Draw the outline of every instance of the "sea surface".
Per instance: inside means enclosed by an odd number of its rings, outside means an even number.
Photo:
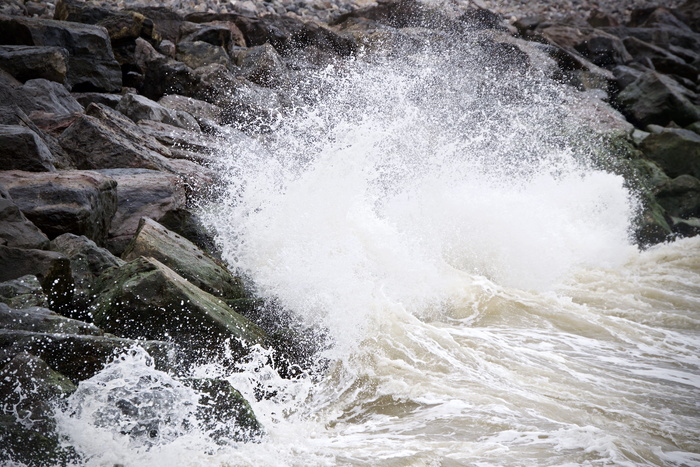
[[[458,48],[441,47],[366,56],[327,67],[296,83],[297,108],[273,121],[252,140],[233,137],[218,166],[225,179],[216,198],[203,203],[202,213],[217,231],[224,259],[260,296],[291,312],[301,323],[323,330],[323,349],[316,355],[319,365],[292,379],[283,379],[268,365],[269,350],[258,348],[234,373],[213,360],[194,369],[194,376],[226,378],[248,398],[266,433],[257,442],[216,444],[191,418],[197,394],[166,374],[153,369],[146,354],[137,350],[115,361],[96,377],[82,383],[59,418],[60,429],[89,465],[160,466],[691,466],[700,465],[700,238],[673,240],[643,250],[633,242],[633,230],[641,206],[637,189],[617,174],[619,164],[598,135],[586,129],[586,101],[569,87],[553,82],[545,59],[525,71],[481,52],[477,43]],[[113,407],[115,399],[132,396],[150,407],[143,420],[130,419]],[[135,425],[155,423],[157,434],[139,436]]]

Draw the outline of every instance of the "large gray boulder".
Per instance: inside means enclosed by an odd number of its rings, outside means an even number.
[[[0,67],[22,82],[36,78],[41,78],[65,84],[67,76],[68,65],[68,54],[66,50],[60,47],[40,47],[20,45],[4,45],[0,47]]]
[[[54,158],[51,152],[39,135],[27,127],[18,125],[0,125],[0,166],[5,170],[48,171],[55,171]]]
[[[194,69],[216,63],[229,68],[233,66],[231,59],[226,51],[223,47],[206,42],[197,40],[192,42],[186,41],[182,41],[177,44],[176,57],[177,60],[184,63],[191,68]]]
[[[98,296],[93,307],[94,322],[105,330],[124,337],[166,340],[171,339],[191,351],[215,351],[225,339],[231,339],[232,348],[238,357],[247,354],[247,345],[265,344],[267,337],[259,327],[232,310],[221,300],[203,291],[154,258],[140,257],[103,277],[105,288]]]
[[[656,193],[656,197],[660,205],[673,217],[685,219],[693,217],[700,217],[700,180],[690,175],[681,175],[663,184]]]
[[[45,113],[59,115],[65,115],[75,113],[82,113],[84,109],[67,90],[64,86],[58,83],[44,79],[32,79],[25,82],[21,87],[16,90],[15,100],[22,110],[31,116],[34,113]]]
[[[20,248],[43,249],[47,248],[49,240],[47,236],[42,232],[30,221],[26,218],[4,187],[0,186],[0,244],[6,246]]]
[[[286,65],[275,49],[268,43],[258,46],[249,48],[238,57],[241,69],[240,73],[250,81],[259,85],[269,87],[279,86],[289,81],[290,73]]]
[[[48,300],[37,277],[33,275],[28,275],[0,283],[0,302],[4,303],[10,307],[20,309],[35,306],[44,307],[48,307]]]
[[[618,96],[617,100],[626,113],[641,127],[651,124],[666,125],[672,121],[683,126],[688,125],[700,119],[700,109],[691,100],[693,94],[671,78],[653,71],[648,71],[626,87]]]
[[[112,221],[107,244],[109,250],[116,255],[120,256],[136,232],[141,218],[146,217],[159,221],[170,212],[186,208],[186,191],[180,178],[175,175],[158,171],[139,169],[108,169],[99,172],[117,181],[118,187],[118,204],[117,211]]]
[[[115,109],[128,117],[136,123],[142,120],[148,120],[160,122],[187,130],[194,131],[200,131],[199,125],[192,115],[182,110],[174,110],[166,107],[143,96],[135,94],[126,94],[115,108]]]
[[[156,259],[167,266],[199,288],[215,296],[230,299],[242,298],[246,295],[241,280],[235,277],[220,263],[209,256],[188,240],[162,226],[151,219],[142,218],[136,235],[121,257],[127,261],[141,257],[151,257]]]
[[[35,18],[0,16],[0,42],[9,45],[49,46],[62,48],[68,51],[68,61],[67,84],[73,91],[104,91],[111,92],[120,91],[122,84],[121,68],[115,59],[107,32],[103,27],[69,22]]]
[[[0,173],[0,181],[25,216],[51,238],[66,233],[84,235],[101,245],[105,243],[112,219],[117,209],[117,185],[114,180],[97,172],[86,171],[35,172],[5,171]]]
[[[654,161],[672,178],[687,174],[691,175],[696,178],[700,178],[700,135],[692,131],[682,129],[666,128],[661,131],[650,135],[642,141],[640,148],[648,158]]]

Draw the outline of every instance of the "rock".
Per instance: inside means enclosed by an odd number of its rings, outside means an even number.
[[[0,283],[0,301],[12,308],[20,309],[34,306],[43,307],[48,307],[48,300],[37,277],[33,275],[27,275],[18,278]]]
[[[241,68],[241,73],[245,78],[254,83],[264,86],[271,87],[278,86],[287,82],[289,73],[288,69],[277,52],[269,43],[247,49],[241,56],[239,64]]]
[[[142,35],[150,36],[149,32],[144,30],[152,29],[153,24],[145,24],[146,18],[139,13],[132,11],[117,11],[92,5],[90,3],[73,0],[60,0],[56,5],[54,18],[58,20],[82,23],[102,26],[106,29],[113,46],[120,41],[136,39]]]
[[[61,145],[73,158],[77,167],[81,169],[134,168],[142,168],[160,170],[168,170],[168,162],[165,155],[170,155],[169,150],[149,136],[142,132],[137,125],[116,111],[99,104],[90,104],[87,110],[89,114],[80,116],[72,125],[61,134],[59,141]]]
[[[690,101],[691,93],[672,79],[653,71],[648,71],[628,86],[619,94],[617,99],[620,105],[633,121],[641,127],[651,124],[665,125],[672,121],[684,126],[700,120],[700,109]]]
[[[612,68],[611,70],[615,76],[615,80],[619,90],[623,90],[624,89],[644,74],[644,71],[631,67],[623,65],[619,65]]]
[[[116,257],[104,248],[99,247],[91,240],[86,237],[68,233],[60,236],[51,241],[50,249],[66,256],[70,261],[71,268],[74,285],[74,293],[71,308],[71,316],[83,319],[87,317],[88,307],[94,297],[93,287],[97,282],[98,278],[109,269],[121,267],[125,262]]]
[[[67,75],[68,52],[64,49],[59,47],[41,47],[18,45],[5,45],[0,47],[0,67],[22,82],[36,78],[40,78],[65,84]]]
[[[55,82],[42,79],[30,79],[22,87],[17,90],[17,104],[21,107],[23,111],[31,115],[34,112],[38,112],[49,113],[59,115],[65,115],[75,113],[81,113],[85,110],[71,95],[63,85]]]
[[[22,309],[16,309],[4,304],[0,304],[0,329],[12,331],[24,331],[36,333],[53,334],[67,334],[93,336],[103,336],[104,332],[95,325],[78,320],[62,316],[48,309],[38,306],[34,306]]]
[[[197,132],[188,130],[156,121],[146,120],[140,120],[139,125],[144,132],[149,135],[154,137],[157,141],[169,148],[173,158],[191,160],[201,164],[211,163],[214,156],[226,145],[225,140]]]
[[[201,249],[217,259],[219,259],[218,249],[213,235],[204,225],[200,218],[190,210],[184,209],[175,209],[167,212],[162,216],[158,222],[165,227],[187,239]]]
[[[203,429],[220,444],[227,444],[231,442],[243,442],[250,441],[262,435],[264,430],[246,399],[226,380],[208,378],[204,379],[189,378],[182,381],[185,385],[198,391],[201,395],[196,415]]]
[[[684,23],[688,25],[695,33],[700,33],[700,7],[695,0],[687,0],[675,10],[676,14],[680,16]]]
[[[37,431],[28,428],[13,415],[0,415],[0,443],[4,448],[0,451],[0,463],[6,462],[8,466],[15,465],[20,461],[22,465],[48,467],[80,464],[81,459],[72,447],[63,447],[61,439],[54,435],[45,435]]]
[[[634,37],[629,37],[624,39],[624,44],[626,48],[636,61],[646,66],[651,63],[653,69],[660,73],[669,74],[673,74],[693,80],[697,78],[698,74],[698,70],[694,67],[688,64],[681,58],[677,56],[665,49],[643,41]]]
[[[142,39],[136,39],[136,61],[143,74],[143,81],[138,89],[141,94],[156,101],[166,94],[191,95],[198,82],[197,78],[194,74],[192,69],[185,64],[167,57],[157,52],[149,43]]]
[[[49,305],[52,309],[61,310],[69,305],[73,296],[73,283],[69,260],[64,255],[55,252],[32,249],[23,249],[0,246],[0,281],[5,282],[28,275],[36,276],[49,300]]]
[[[689,130],[668,128],[658,133],[650,135],[641,142],[640,148],[648,158],[656,162],[669,176],[674,178],[687,174],[700,179],[700,135]]]
[[[184,209],[186,204],[186,191],[179,178],[175,175],[157,171],[138,169],[110,169],[99,172],[114,179],[118,185],[118,204],[117,211],[112,221],[108,242],[108,248],[114,255],[120,255],[138,229],[139,222],[141,217],[147,217],[158,221],[171,211]]]
[[[155,39],[168,40],[175,44],[179,42],[181,34],[180,32],[184,21],[181,15],[171,9],[163,7],[156,6],[154,7],[134,7],[132,10],[142,14],[152,22],[154,31],[152,35]]]
[[[22,170],[39,172],[44,171],[54,172],[56,169],[53,163],[54,158],[49,149],[38,135],[30,129],[23,126],[15,125],[0,125],[0,165],[5,170]]]
[[[212,45],[221,47],[227,52],[233,44],[233,36],[231,27],[228,25],[212,23],[207,24],[200,24],[195,31],[182,38],[180,42],[205,42]]]
[[[243,285],[240,279],[234,276],[221,264],[209,256],[189,241],[152,220],[147,218],[142,218],[136,235],[124,252],[121,257],[128,261],[142,256],[154,258],[167,266],[185,279],[206,292],[218,297],[230,299],[242,298],[246,295]]]
[[[188,97],[175,94],[171,94],[163,96],[158,102],[163,106],[174,110],[187,112],[194,116],[198,121],[202,119],[213,121],[218,124],[222,124],[222,109],[215,105],[207,102]]]
[[[67,84],[73,91],[120,91],[122,83],[121,69],[114,57],[108,34],[103,27],[76,23],[34,18],[10,17],[2,16],[0,20],[0,43],[11,45],[49,46],[65,48],[69,53],[68,61]]]
[[[88,92],[84,93],[72,93],[73,97],[86,109],[91,103],[101,104],[111,108],[115,109],[123,97],[121,94],[99,93],[95,92]]]
[[[656,196],[659,203],[667,212],[671,216],[683,219],[687,219],[693,217],[700,217],[700,180],[690,175],[681,175],[663,184],[657,191]]]
[[[228,68],[232,67],[231,59],[224,48],[220,46],[201,41],[187,42],[184,41],[177,44],[176,59],[184,63],[191,68],[194,69],[216,63],[224,66]]]
[[[0,244],[11,247],[37,249],[44,249],[48,247],[48,237],[35,226],[32,222],[27,219],[12,199],[9,193],[5,188],[0,185]]]
[[[116,110],[122,113],[135,122],[142,120],[151,120],[164,123],[189,130],[200,131],[198,123],[191,115],[184,111],[174,110],[165,107],[145,97],[134,94],[128,94],[124,96],[116,107]]]
[[[540,34],[553,44],[572,52],[578,52],[597,66],[606,67],[611,67],[615,65],[623,65],[632,60],[632,56],[628,53],[622,40],[618,37],[601,30],[590,28],[578,28],[556,25],[548,27],[539,30]]]
[[[105,244],[112,217],[117,209],[117,185],[115,181],[99,173],[88,171],[67,171],[38,173],[15,171],[0,172],[0,184],[4,185],[25,216],[51,238],[67,233],[86,236],[101,245]]]
[[[93,312],[95,323],[104,329],[124,337],[154,339],[171,339],[190,351],[207,350],[217,350],[223,341],[230,338],[235,353],[239,356],[245,355],[247,346],[257,344],[264,344],[266,337],[263,331],[254,324],[236,313],[220,300],[198,288],[155,259],[140,257],[105,276],[104,280],[109,286],[95,301]]]

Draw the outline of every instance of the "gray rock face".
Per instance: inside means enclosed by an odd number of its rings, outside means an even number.
[[[40,112],[60,115],[64,115],[74,113],[82,113],[84,109],[73,97],[63,85],[55,82],[42,79],[33,79],[27,81],[22,87],[17,90],[18,105],[27,113]]]
[[[182,110],[175,110],[167,108],[158,103],[147,98],[136,94],[128,94],[123,97],[115,108],[118,111],[122,113],[137,123],[141,120],[150,120],[164,123],[188,130],[196,131],[200,130],[198,123],[193,116]]]
[[[191,131],[178,127],[156,121],[146,120],[140,120],[139,125],[144,132],[153,137],[159,142],[168,147],[171,153],[171,158],[186,159],[205,164],[211,162],[218,149],[223,148],[225,141],[196,131]]]
[[[0,283],[0,302],[4,303],[10,307],[20,309],[35,306],[44,307],[48,307],[48,300],[37,277],[32,275],[28,275]]]
[[[197,119],[205,119],[213,121],[218,124],[222,123],[221,117],[223,111],[216,105],[189,97],[173,94],[162,96],[158,103],[165,107],[175,110],[188,112]]]
[[[655,162],[672,178],[687,174],[700,179],[700,135],[689,130],[665,128],[662,132],[651,134],[641,142],[640,148],[648,158]]]
[[[663,184],[659,189],[657,193],[657,198],[659,203],[671,216],[686,219],[693,217],[700,217],[700,180],[690,175],[681,175]]]
[[[41,78],[60,83],[65,84],[67,76],[68,53],[65,49],[58,47],[39,47],[19,45],[4,45],[0,47],[0,67],[11,74],[20,81],[24,82],[30,79]]]
[[[36,172],[6,171],[0,173],[0,184],[4,185],[13,199],[25,216],[51,238],[67,232],[86,236],[99,244],[104,244],[111,224],[111,220],[117,208],[117,183],[110,178],[95,172],[83,171]]]
[[[148,217],[158,221],[171,211],[184,209],[186,204],[186,192],[178,176],[158,171],[137,169],[112,169],[99,172],[114,179],[118,184],[118,206],[109,231],[108,247],[111,252],[117,255],[121,254],[137,230],[141,217]]]
[[[265,343],[266,336],[260,328],[232,310],[221,300],[201,290],[155,259],[141,257],[130,262],[112,273],[105,275],[103,280],[111,285],[95,301],[93,312],[95,323],[108,331],[124,337],[154,339],[173,339],[177,342],[192,349],[201,348],[215,349],[224,339],[233,338],[232,344],[240,357],[246,351],[236,340],[241,339],[249,345]]]
[[[121,90],[121,69],[114,57],[109,37],[105,29],[98,26],[44,19],[1,16],[0,21],[0,42],[11,45],[49,46],[60,47],[68,51],[68,61],[67,84],[73,91],[103,91],[112,92]]]
[[[626,112],[642,127],[651,124],[665,125],[672,121],[684,126],[700,120],[700,110],[692,102],[688,91],[670,78],[653,71],[648,71],[626,87],[618,96],[618,101]]]
[[[27,219],[12,199],[9,193],[0,185],[0,244],[11,247],[37,249],[44,249],[48,247],[48,237],[35,226],[32,222]]]
[[[260,85],[270,87],[277,86],[286,82],[289,78],[289,71],[276,50],[269,44],[267,43],[262,45],[250,48],[244,52],[240,58],[241,73],[250,81]]]
[[[219,263],[186,239],[148,218],[142,218],[137,232],[134,238],[122,255],[125,260],[132,260],[141,256],[154,258],[167,266],[199,288],[215,296],[230,299],[242,298],[245,294],[244,285]]]
[[[49,149],[38,135],[30,129],[23,126],[15,125],[0,125],[0,165],[6,170],[47,171],[54,172],[56,169],[53,163],[54,158]]]
[[[177,43],[176,59],[184,63],[191,68],[194,69],[216,63],[228,67],[232,66],[231,60],[225,49],[218,45],[214,45],[203,41],[183,42]]]

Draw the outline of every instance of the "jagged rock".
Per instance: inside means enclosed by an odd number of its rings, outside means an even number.
[[[203,429],[214,439],[221,444],[226,444],[232,441],[241,442],[249,441],[263,434],[264,430],[246,399],[226,380],[208,378],[204,379],[197,379],[192,378],[181,381],[186,385],[198,391],[201,395],[196,416],[199,420]]]
[[[20,462],[24,465],[42,467],[73,465],[80,464],[81,458],[72,447],[64,447],[61,439],[54,435],[46,435],[26,427],[24,423],[17,420],[14,415],[0,415],[0,444],[4,447],[0,452],[0,463],[7,462],[7,465],[16,465]]]
[[[616,83],[619,90],[623,90],[624,89],[644,74],[645,71],[641,70],[637,68],[623,65],[619,65],[612,68],[611,70],[614,74]]]
[[[212,161],[213,156],[226,145],[225,140],[221,139],[198,132],[188,130],[157,121],[145,120],[140,120],[139,125],[144,132],[152,136],[170,149],[173,158],[193,160],[198,163],[208,163]]]
[[[196,42],[200,41],[208,43],[212,45],[221,47],[228,52],[233,43],[233,35],[232,30],[229,26],[221,24],[200,24],[195,31],[182,38],[180,42]]]
[[[669,74],[673,74],[693,80],[697,78],[698,70],[692,66],[687,64],[684,60],[665,49],[643,41],[635,37],[629,37],[624,39],[624,44],[626,48],[636,61],[642,65],[649,66],[660,73]]]
[[[0,244],[11,247],[37,249],[44,249],[48,247],[48,237],[35,226],[32,222],[27,219],[12,199],[9,193],[5,188],[0,185]]]
[[[5,170],[48,171],[52,172],[57,170],[53,164],[54,158],[49,149],[38,135],[30,129],[23,126],[15,125],[0,125],[0,165]]]
[[[663,184],[656,193],[656,197],[660,205],[673,217],[685,219],[693,217],[700,217],[700,180],[690,175],[681,175]]]
[[[67,84],[73,91],[120,91],[122,83],[121,69],[114,57],[108,34],[104,28],[98,26],[44,19],[1,16],[0,21],[0,43],[11,45],[54,46],[66,49],[69,54],[68,61]]]
[[[175,209],[167,212],[158,222],[165,227],[187,239],[204,251],[216,258],[219,259],[218,250],[214,237],[210,231],[206,228],[200,218],[190,210],[184,209]]]
[[[92,171],[67,171],[38,173],[15,171],[0,172],[0,180],[25,216],[52,239],[66,232],[86,236],[99,244],[104,244],[110,227],[112,217],[117,210],[117,183],[110,178]]]
[[[224,48],[218,45],[214,45],[207,42],[200,41],[187,42],[183,41],[177,44],[176,59],[184,63],[191,68],[194,69],[216,63],[224,66],[230,68],[232,65],[231,59]]]
[[[136,61],[144,76],[139,92],[148,98],[156,101],[166,94],[192,95],[194,89],[198,81],[192,69],[185,64],[167,57],[154,49],[149,43],[142,39],[136,39]]]
[[[250,81],[260,85],[269,87],[276,86],[285,83],[288,79],[289,71],[276,50],[269,44],[267,43],[262,45],[250,48],[243,52],[239,58],[239,64],[241,68],[241,74]]]
[[[153,24],[153,38],[157,40],[168,40],[174,43],[179,42],[181,34],[181,29],[184,21],[181,15],[168,8],[155,6],[157,7],[135,7],[131,9],[140,13],[150,20]]]
[[[19,309],[36,306],[43,307],[48,307],[48,300],[37,277],[33,275],[27,275],[18,278],[0,283],[0,301],[10,307]]]
[[[207,102],[188,97],[175,94],[171,94],[163,96],[158,102],[163,106],[174,110],[187,112],[194,116],[198,121],[203,120],[210,120],[218,124],[222,124],[222,109],[215,105]]]
[[[191,115],[184,111],[173,110],[165,107],[145,97],[134,94],[128,94],[121,99],[115,109],[128,117],[135,122],[142,120],[150,120],[164,123],[188,130],[199,131],[200,129],[198,123]]]
[[[8,281],[32,274],[38,278],[44,291],[49,299],[49,306],[55,309],[62,309],[69,305],[73,296],[73,283],[69,260],[62,254],[50,251],[31,249],[23,249],[0,246],[0,281]]]
[[[617,100],[622,107],[637,124],[643,127],[649,124],[665,125],[672,121],[684,126],[700,120],[700,109],[690,101],[692,94],[669,77],[660,74],[654,71],[648,71],[626,87],[618,96]]]
[[[70,153],[77,167],[81,169],[132,168],[143,168],[161,170],[168,170],[168,163],[166,155],[170,155],[168,149],[141,131],[137,125],[123,115],[108,107],[98,104],[90,104],[87,110],[88,114],[80,116],[72,125],[61,134],[59,141],[63,148]]]
[[[241,279],[234,276],[221,264],[209,256],[189,241],[152,220],[147,218],[142,218],[137,232],[134,238],[121,256],[128,261],[142,256],[154,258],[167,266],[184,278],[201,289],[215,296],[230,299],[242,298],[246,294]]]
[[[668,128],[660,132],[650,135],[641,142],[640,148],[648,158],[656,162],[669,176],[673,178],[688,174],[700,179],[700,135],[689,130]]]
[[[118,41],[129,39],[134,39],[143,35],[150,36],[144,29],[152,29],[153,25],[148,23],[143,15],[133,11],[118,11],[93,5],[87,2],[72,0],[59,0],[56,6],[54,18],[58,20],[82,23],[102,26],[106,29],[113,44]]]
[[[0,67],[22,82],[26,81],[30,79],[41,78],[65,84],[67,73],[68,52],[64,49],[59,47],[39,47],[19,45],[5,45],[0,47]]]
[[[138,169],[111,169],[99,171],[114,179],[118,185],[118,204],[117,211],[112,221],[108,242],[108,249],[116,255],[120,255],[138,229],[138,225],[141,217],[148,217],[158,221],[171,211],[184,209],[186,204],[186,192],[179,178],[175,175],[157,171]]]
[[[104,248],[99,247],[91,240],[86,237],[68,233],[60,236],[51,241],[50,250],[64,254],[70,261],[74,285],[74,294],[71,306],[71,316],[84,318],[89,304],[94,297],[93,287],[99,277],[108,269],[122,266],[124,261],[116,257]]]
[[[84,93],[72,93],[73,97],[86,109],[91,103],[101,104],[114,109],[119,103],[123,97],[123,95],[119,94],[101,93],[93,92],[88,92]]]
[[[23,111],[31,115],[34,112],[41,112],[59,115],[65,115],[75,113],[82,113],[84,109],[73,97],[64,86],[56,82],[43,79],[31,79],[24,83],[16,92],[15,102],[21,107]]]
[[[579,28],[557,25],[539,29],[539,33],[552,43],[569,51],[579,53],[598,66],[605,67],[611,67],[615,65],[623,65],[632,60],[632,56],[628,53],[622,40],[618,37],[601,30],[590,28]]]
[[[675,10],[676,12],[687,25],[696,33],[700,33],[700,5],[694,0],[687,0]]]
[[[245,354],[247,345],[264,344],[266,339],[264,332],[254,324],[232,310],[219,299],[201,290],[155,259],[141,257],[104,276],[104,282],[110,286],[95,300],[93,311],[95,323],[108,331],[125,337],[155,339],[172,339],[191,350],[204,349],[214,350],[225,339],[232,338],[231,344],[239,356]]]

